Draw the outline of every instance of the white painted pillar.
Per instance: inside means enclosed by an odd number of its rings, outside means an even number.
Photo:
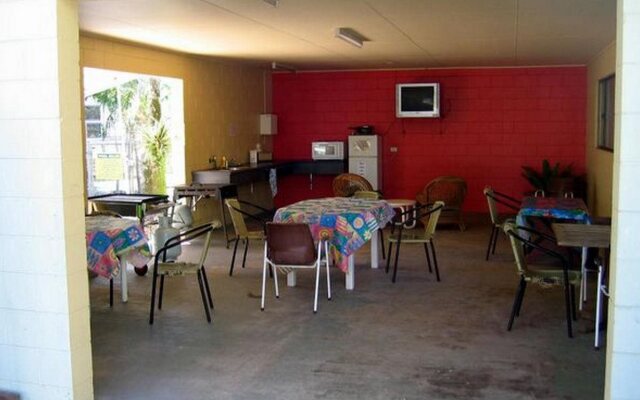
[[[609,305],[609,327],[607,341],[607,358],[605,392],[605,399],[640,399],[640,303],[640,83],[640,0],[618,0],[616,51],[616,100],[613,193],[612,215],[613,219],[612,234],[611,269],[610,274],[612,294]]]
[[[0,0],[0,389],[17,392],[22,400],[39,399],[93,399],[88,288],[84,234],[83,177],[83,152],[80,119],[79,45],[78,38],[77,4],[74,0]]]

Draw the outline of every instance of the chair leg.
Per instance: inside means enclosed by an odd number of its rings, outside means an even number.
[[[516,317],[519,317],[520,315],[521,310],[523,302],[524,296],[526,292],[527,284],[525,279],[521,292],[520,291],[520,296],[518,300],[518,305],[516,311]]]
[[[212,295],[210,289],[204,266],[202,266],[201,269],[203,277],[203,279],[207,295],[209,306],[212,310],[214,308],[212,299]]]
[[[153,323],[154,318],[155,300],[156,290],[157,272],[155,268],[154,268],[152,280],[152,287],[151,298],[150,311],[149,324],[152,325]]]
[[[600,321],[602,317],[602,307],[603,285],[603,265],[599,263],[598,267],[597,288],[595,325],[594,346],[595,350],[599,349],[599,339]]]
[[[279,299],[279,287],[277,273],[277,269],[275,265],[271,264],[271,268],[273,272],[274,278],[275,294],[277,299]]]
[[[430,241],[431,251],[433,259],[434,267],[436,275],[437,281],[439,282],[441,281],[440,277],[438,264],[437,260],[435,247],[433,239],[433,237]]]
[[[316,275],[315,288],[314,301],[314,305],[313,310],[314,314],[317,313],[318,297],[319,288],[320,270],[320,257],[319,255],[316,261]]]
[[[571,305],[571,291],[567,276],[565,276],[564,283],[565,301],[567,328],[568,335],[571,339],[573,337],[572,330],[572,315],[571,310],[572,306]],[[565,273],[566,274],[566,270]]]
[[[384,242],[384,236],[383,229],[379,227],[378,232],[379,232],[381,248],[382,252],[382,256],[383,260],[386,259],[385,249]]]
[[[489,256],[491,251],[494,238],[494,236],[496,233],[496,229],[495,225],[492,225],[490,237],[489,242],[487,248],[485,260],[487,261],[489,260]]]
[[[432,269],[431,260],[428,249],[427,242],[423,243],[424,248],[427,261],[428,269],[430,273],[432,273]]]
[[[201,270],[198,270],[197,275],[198,282],[202,299],[203,305],[208,323],[211,323],[211,317],[209,309],[207,302],[207,297],[204,286],[203,279],[201,274]]]
[[[261,298],[261,311],[264,311],[265,301],[265,295],[266,279],[267,261],[266,257],[267,253],[267,246],[265,241],[264,257],[263,260],[263,270]],[[274,279],[276,279],[275,276]]]
[[[396,246],[396,251],[395,255],[394,268],[392,278],[392,282],[394,283],[396,282],[397,270],[399,256],[399,252],[401,243],[401,239],[399,238],[397,243]]]
[[[330,256],[328,250],[329,246],[327,241],[326,240],[324,244],[325,254],[326,273],[327,285],[327,293],[328,299],[330,302],[331,298],[331,290],[330,271],[329,258]]]
[[[244,250],[243,259],[242,268],[245,268],[247,253],[249,245],[249,241],[250,242],[248,238],[246,238],[245,241],[245,246]]]
[[[388,250],[387,252],[388,256],[386,262],[386,266],[385,273],[388,273],[390,268],[390,260],[392,256],[392,243],[393,242],[389,241]]]
[[[239,239],[240,238],[236,236],[236,237],[234,240],[234,246],[232,258],[230,266],[229,276],[232,276],[235,262],[236,255]]]
[[[161,274],[160,279],[159,297],[158,300],[158,309],[161,310],[162,308],[163,292],[164,284],[164,280],[165,276]]]
[[[574,285],[570,285],[570,289],[571,307],[571,313],[572,319],[573,321],[577,321],[576,307],[575,290],[575,286]]]
[[[113,306],[113,278],[110,278],[109,283],[109,305],[111,309]]]
[[[496,254],[495,253],[496,246],[499,235],[499,228],[497,227],[495,227],[495,233],[493,239],[492,251],[492,255]]]
[[[523,296],[526,285],[525,279],[521,276],[520,282],[519,282],[518,286],[514,300],[510,317],[508,324],[507,331],[511,331],[513,324],[515,316],[519,307],[520,301],[521,296]]]

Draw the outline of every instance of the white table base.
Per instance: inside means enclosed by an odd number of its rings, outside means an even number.
[[[128,293],[127,272],[127,267],[128,263],[125,261],[126,262],[122,262],[121,271],[120,270],[121,284],[121,298],[123,303],[126,303],[128,300]]]

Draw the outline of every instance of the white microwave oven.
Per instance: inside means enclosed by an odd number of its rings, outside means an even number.
[[[344,143],[340,141],[328,141],[324,142],[312,142],[312,160],[340,160],[344,159]]]

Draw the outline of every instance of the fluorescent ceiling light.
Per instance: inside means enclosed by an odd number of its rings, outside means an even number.
[[[274,7],[278,7],[279,0],[263,0],[264,2],[269,4]]]
[[[336,29],[335,36],[343,40],[352,45],[357,47],[362,48],[365,41],[369,41],[368,39],[356,31],[350,28],[345,27],[341,27]]]
[[[291,72],[296,72],[296,68],[288,65],[277,62],[272,62],[271,66],[272,68],[272,70],[283,70]]]

